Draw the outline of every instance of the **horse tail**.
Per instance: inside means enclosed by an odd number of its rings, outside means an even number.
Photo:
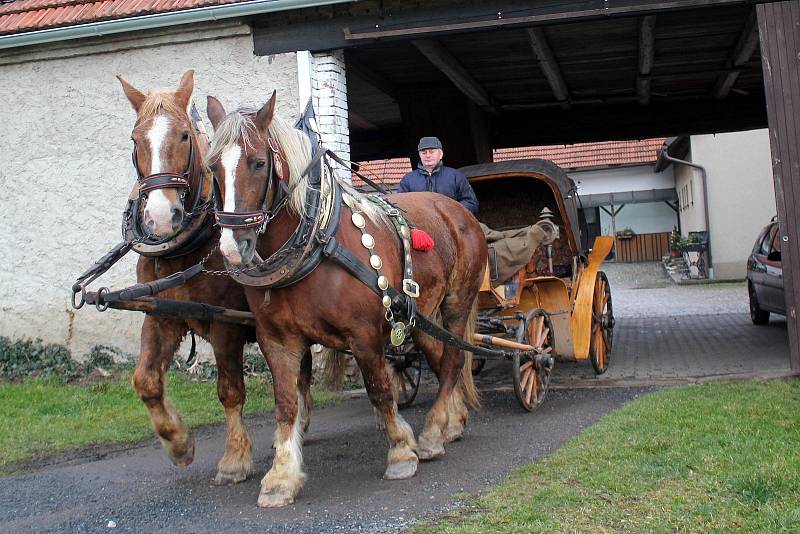
[[[472,371],[473,353],[465,351],[465,361],[462,370],[462,384],[465,400],[469,406],[478,411],[481,406],[479,393],[473,380]],[[476,329],[478,311],[477,307],[478,299],[477,293],[470,310],[464,335],[464,339],[468,344],[473,344],[473,334]]]
[[[321,382],[328,388],[335,391],[341,390],[344,380],[346,365],[346,354],[331,348],[323,347],[320,353],[320,357],[323,363],[322,365]]]

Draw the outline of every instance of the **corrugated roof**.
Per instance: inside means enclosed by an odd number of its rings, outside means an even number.
[[[536,158],[550,160],[566,170],[655,163],[658,157],[658,152],[666,138],[654,138],[652,139],[625,141],[613,141],[594,143],[582,143],[570,145],[557,145],[503,149],[495,149],[492,156],[495,162]],[[395,188],[404,174],[412,169],[409,158],[394,158],[385,160],[374,160],[361,163],[361,172],[370,178],[380,182],[391,188]],[[353,183],[357,188],[365,185],[357,176],[353,175]]]

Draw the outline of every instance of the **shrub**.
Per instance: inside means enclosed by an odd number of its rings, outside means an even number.
[[[70,351],[62,345],[44,343],[41,339],[31,340],[27,339],[13,341],[9,338],[0,335],[0,378],[15,380],[31,377],[56,377],[65,382],[75,378],[80,375],[80,366],[72,359]]]

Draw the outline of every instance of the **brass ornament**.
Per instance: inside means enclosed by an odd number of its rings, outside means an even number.
[[[351,219],[353,223],[357,228],[362,229],[365,227],[365,220],[364,216],[360,213],[358,212],[354,212],[351,217]]]
[[[370,249],[370,250],[374,248],[375,242],[374,238],[370,234],[366,233],[364,235],[363,233],[361,240],[362,244],[365,248]]]
[[[382,299],[382,303],[385,308],[390,308],[392,303],[391,298],[387,295],[385,295]]]
[[[369,262],[373,269],[377,270],[381,269],[382,265],[382,261],[380,257],[374,254],[370,256]]]
[[[378,288],[382,290],[386,290],[387,289],[389,285],[388,280],[386,277],[381,275],[380,277],[379,275],[377,282]]]
[[[401,345],[405,338],[405,324],[402,322],[396,322],[392,327],[390,337],[390,341],[392,345],[396,347]]]

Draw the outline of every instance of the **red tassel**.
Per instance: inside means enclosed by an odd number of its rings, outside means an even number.
[[[411,236],[412,246],[414,250],[426,252],[432,250],[435,244],[434,240],[429,234],[422,230],[416,229],[411,230]]]

